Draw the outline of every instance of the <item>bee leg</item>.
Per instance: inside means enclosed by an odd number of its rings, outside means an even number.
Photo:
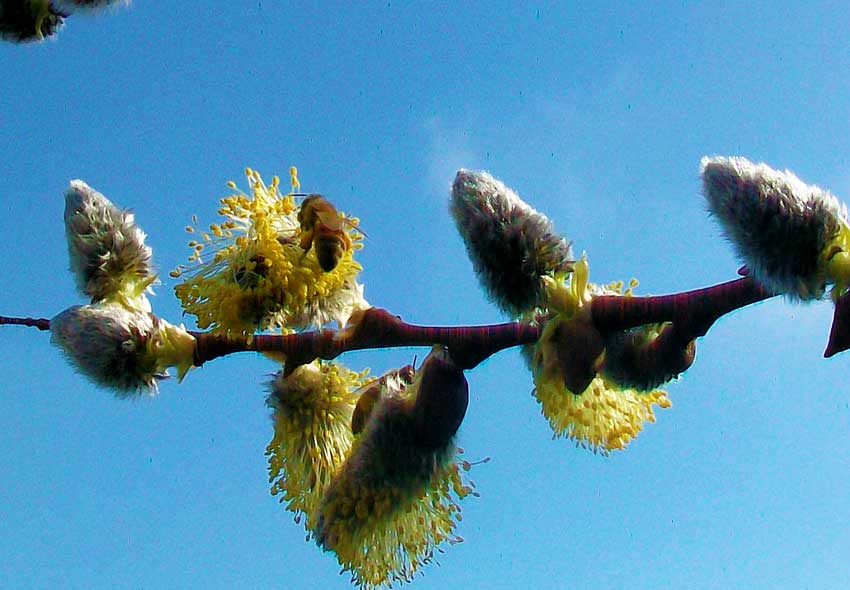
[[[300,240],[300,247],[306,251],[308,251],[311,247],[313,242],[314,232],[312,229],[302,232]]]

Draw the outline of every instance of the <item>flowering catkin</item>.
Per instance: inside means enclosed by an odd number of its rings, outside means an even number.
[[[272,494],[278,496],[288,509],[296,514],[296,520],[306,518],[305,525],[309,530],[313,528],[319,503],[334,474],[344,461],[353,441],[351,426],[352,415],[359,396],[365,373],[355,373],[339,363],[309,363],[298,367],[291,373],[279,372],[272,383],[267,405],[273,409],[274,436],[266,451],[269,461],[269,473]]]
[[[542,277],[571,269],[570,242],[554,233],[550,220],[521,200],[516,193],[486,172],[462,170],[457,173],[452,189],[450,209],[479,279],[492,300],[508,313],[518,315],[535,307],[540,301],[542,294]]]
[[[604,362],[611,342],[598,331],[592,320],[589,306],[596,295],[619,295],[622,284],[596,285],[589,282],[589,266],[586,256],[582,256],[576,263],[567,283],[545,278],[546,303],[551,313],[538,318],[544,323],[543,332],[533,347],[524,348],[523,355],[532,372],[535,388],[533,392],[556,437],[570,437],[579,445],[604,453],[625,448],[642,430],[644,423],[655,421],[653,406],[668,408],[671,404],[663,390],[639,391],[630,385],[636,376],[631,367],[620,366],[625,384],[604,373]]]
[[[66,18],[73,14],[93,13],[101,10],[111,5],[129,4],[129,0],[0,0],[0,38],[15,43],[22,43],[41,40],[56,35],[63,26]]]
[[[234,193],[220,200],[218,211],[225,221],[209,225],[209,233],[190,226],[186,229],[199,238],[189,241],[192,252],[189,267],[180,267],[170,274],[184,280],[174,288],[185,312],[196,316],[199,327],[222,333],[247,334],[266,329],[303,329],[323,326],[332,321],[344,326],[353,312],[370,307],[363,296],[363,285],[356,281],[361,267],[353,255],[361,246],[362,236],[353,226],[342,229],[347,235],[347,247],[331,272],[322,268],[313,246],[308,251],[298,243],[302,233],[298,217],[300,210],[293,193],[281,194],[278,176],[266,185],[258,171],[247,168],[245,172],[250,184],[250,195],[238,190],[233,182],[227,183]],[[298,179],[291,173],[294,189]]]
[[[835,243],[847,226],[847,210],[834,195],[816,186],[806,184],[789,171],[777,171],[764,164],[755,164],[744,158],[706,157],[700,162],[705,196],[711,213],[717,218],[740,258],[745,262],[752,277],[770,290],[803,300],[817,299],[823,295],[827,284],[838,280],[830,271],[831,260],[843,247]]]
[[[664,408],[671,407],[665,391],[657,390],[646,392],[633,389],[615,382],[602,374],[592,374],[583,379],[578,387],[573,386],[564,369],[571,367],[570,354],[584,354],[580,349],[564,350],[564,346],[570,344],[559,338],[557,327],[571,321],[557,316],[549,322],[534,350],[531,366],[535,387],[533,394],[541,405],[542,412],[549,422],[555,436],[560,437],[566,436],[575,440],[577,444],[606,454],[613,450],[622,450],[637,436],[646,422],[655,422],[654,405]]]
[[[433,389],[444,389],[443,395],[464,400],[467,392],[465,379],[451,372],[451,360],[441,351],[434,351],[426,360],[409,387],[403,379],[387,379],[382,383],[379,398],[372,406],[361,433],[357,436],[350,452],[323,496],[314,535],[320,547],[336,553],[343,570],[351,572],[353,582],[364,589],[387,585],[394,581],[409,581],[421,567],[429,562],[444,543],[453,544],[461,541],[454,531],[460,512],[459,500],[472,493],[472,488],[462,480],[453,433],[458,425],[449,420],[435,430],[447,436],[437,443],[438,436],[422,436],[421,416],[441,422],[444,417],[416,410],[421,395],[434,400],[442,396]]]

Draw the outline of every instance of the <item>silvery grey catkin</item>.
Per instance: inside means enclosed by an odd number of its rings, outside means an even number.
[[[744,261],[752,277],[773,292],[802,300],[818,299],[823,295],[828,281],[823,257],[824,249],[840,230],[842,221],[847,219],[847,209],[829,192],[816,186],[806,184],[789,171],[777,171],[764,164],[755,164],[741,157],[702,158],[701,171],[705,196],[710,212],[717,218],[740,258]]]
[[[73,180],[65,196],[66,201],[64,217],[69,251],[70,267],[80,291],[94,302],[113,297],[121,293],[132,297],[142,295],[145,289],[156,277],[151,264],[152,251],[144,242],[147,235],[136,225],[133,213],[118,208],[104,196],[80,180]]]
[[[0,38],[15,43],[23,43],[41,40],[54,35],[62,28],[64,21],[63,15],[58,11],[52,10],[48,0],[0,0]]]
[[[112,389],[119,398],[133,397],[144,392],[153,393],[157,392],[157,381],[167,376],[162,369],[155,354],[151,354],[148,344],[149,339],[154,338],[159,320],[149,313],[129,310],[118,304],[99,304],[70,307],[50,320],[51,342],[60,347],[75,367],[83,374],[99,385]]]
[[[458,229],[464,241],[475,271],[491,299],[510,315],[517,316],[539,305],[543,294],[541,278],[559,271],[569,270],[572,265],[570,243],[555,233],[550,220],[521,200],[516,193],[486,172],[463,170],[457,172],[452,188],[450,208]]]

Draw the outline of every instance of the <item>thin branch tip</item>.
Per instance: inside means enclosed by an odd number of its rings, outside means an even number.
[[[45,318],[24,318],[0,316],[0,325],[19,325],[29,327],[34,327],[42,331],[50,331],[50,320]]]

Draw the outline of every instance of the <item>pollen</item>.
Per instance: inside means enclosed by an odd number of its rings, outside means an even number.
[[[664,390],[643,391],[623,385],[606,375],[596,374],[582,391],[571,391],[566,385],[560,359],[570,351],[558,350],[564,344],[556,340],[558,323],[570,320],[597,295],[613,295],[630,296],[638,283],[636,279],[631,279],[625,292],[623,281],[615,281],[601,287],[589,282],[589,265],[585,254],[574,266],[574,271],[566,283],[546,278],[545,288],[547,304],[555,314],[548,322],[534,349],[531,365],[535,387],[533,394],[541,405],[543,415],[549,422],[555,437],[567,437],[576,441],[577,445],[605,454],[613,450],[622,450],[636,437],[646,423],[655,421],[654,406],[667,409],[672,405]]]
[[[298,179],[298,172],[297,167],[293,166],[289,168],[290,178],[291,189],[293,193],[298,191],[301,185]]]
[[[353,583],[361,588],[372,589],[410,580],[446,546],[460,543],[463,539],[454,530],[462,519],[459,501],[475,493],[473,484],[462,475],[464,465],[453,442],[440,449],[423,449],[412,434],[409,404],[402,397],[385,397],[373,412],[364,432],[356,438],[345,462],[334,477],[320,505],[315,535],[320,546],[335,552],[343,571],[350,572]]]
[[[312,363],[300,367],[289,375],[278,374],[272,384],[267,404],[273,409],[274,435],[266,450],[269,461],[269,473],[270,491],[296,515],[296,520],[304,520],[308,530],[313,528],[319,503],[334,474],[345,459],[352,445],[353,435],[350,428],[351,415],[358,398],[357,391],[366,381],[368,370],[357,373],[337,363]]]
[[[224,220],[209,225],[209,232],[201,232],[202,240],[189,242],[194,253],[188,258],[193,267],[178,269],[185,280],[174,288],[185,312],[196,316],[198,327],[220,333],[251,334],[259,330],[298,329],[323,326],[333,319],[344,324],[353,310],[368,306],[355,279],[362,267],[354,260],[354,248],[346,250],[334,271],[324,272],[313,251],[305,251],[295,238],[299,235],[298,207],[292,194],[281,195],[277,176],[267,185],[258,171],[246,167],[246,178],[251,189],[250,194],[240,191],[232,181],[227,186],[236,192],[220,199],[218,211]],[[201,257],[202,250],[213,254],[207,263]],[[193,218],[192,234],[197,231],[197,218]],[[362,239],[352,231],[351,240]]]

